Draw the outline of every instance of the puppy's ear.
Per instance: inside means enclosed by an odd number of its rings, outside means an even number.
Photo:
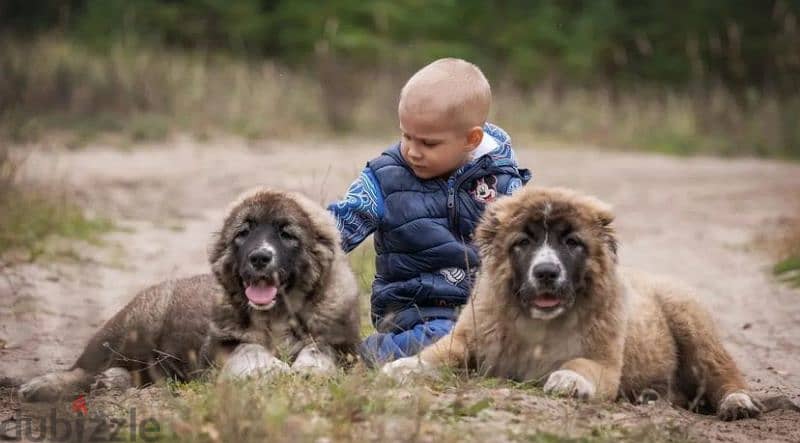
[[[211,239],[208,249],[208,259],[212,273],[228,294],[233,294],[238,290],[238,285],[234,253],[228,237],[230,236],[229,230],[234,216],[231,213],[225,220],[220,231],[213,233]]]
[[[336,251],[339,247],[338,238],[332,238],[328,233],[317,230],[316,236],[316,240],[314,243],[314,252],[320,259],[327,263],[333,260]]]
[[[474,241],[479,250],[482,255],[488,255],[488,251],[493,243],[499,231],[501,222],[499,215],[499,206],[494,202],[488,204],[475,230]]]
[[[308,218],[309,230],[309,235],[314,236],[311,240],[313,246],[311,252],[326,264],[333,260],[333,258],[340,247],[341,235],[336,226],[336,221],[331,213],[327,211],[324,207],[302,194],[293,192],[286,194],[299,208]]]
[[[613,256],[615,263],[617,258],[618,243],[614,227],[611,225],[615,218],[613,211],[610,205],[607,204],[598,200],[594,200],[593,204],[594,208],[594,216],[599,229],[600,234],[603,240],[607,245]]]
[[[340,248],[341,236],[340,232],[336,228],[336,223],[331,214],[324,210],[306,207],[308,215],[311,221],[314,239],[312,243],[312,252],[317,258],[317,262],[324,265],[326,269],[333,260],[337,252]]]
[[[227,254],[230,247],[227,236],[231,226],[234,222],[234,215],[237,208],[232,207],[227,214],[220,227],[220,230],[212,233],[207,250],[208,261],[212,266]]]
[[[222,232],[218,232],[211,233],[211,238],[207,250],[207,254],[209,263],[213,265],[216,261],[217,262],[222,255],[224,251],[225,246],[222,240]]]
[[[610,207],[610,206],[604,204],[597,212],[596,215],[597,219],[601,226],[606,227],[610,225],[614,221],[615,217]]]
[[[614,261],[615,262],[617,261],[618,251],[618,242],[616,236],[615,231],[612,226],[606,225],[603,229],[603,236],[604,240],[608,246],[611,253],[612,253]]]

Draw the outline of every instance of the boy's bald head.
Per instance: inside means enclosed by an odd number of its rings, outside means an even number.
[[[453,129],[463,130],[483,125],[487,119],[491,103],[491,91],[489,83],[478,67],[471,63],[461,59],[451,58],[443,58],[435,61],[419,70],[410,78],[401,91],[398,110],[401,114],[405,112],[428,115],[432,117],[437,116],[451,124]]]

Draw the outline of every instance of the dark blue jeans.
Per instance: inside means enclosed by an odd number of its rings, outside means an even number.
[[[360,347],[360,354],[367,362],[374,366],[379,366],[385,363],[401,358],[416,355],[425,347],[433,343],[450,332],[455,322],[447,319],[436,319],[415,325],[412,329],[397,333],[376,333],[364,339]]]

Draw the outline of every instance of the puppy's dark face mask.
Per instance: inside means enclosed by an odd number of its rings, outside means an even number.
[[[516,304],[522,312],[534,319],[549,320],[569,312],[588,290],[612,270],[616,263],[616,239],[610,224],[614,217],[607,205],[593,198],[558,188],[538,188],[529,186],[490,205],[476,231],[476,241],[481,251],[482,271],[491,274],[497,283],[504,287],[497,290],[511,296],[506,302]]]
[[[330,220],[319,218],[319,214],[312,213],[316,209],[298,201],[299,196],[279,191],[263,190],[244,199],[233,208],[225,221],[221,230],[212,243],[208,257],[214,274],[237,310],[244,313],[250,310],[266,311],[282,304],[289,308],[293,305],[289,297],[313,297],[317,288],[323,281],[332,263],[338,243],[338,231],[329,226]]]
[[[240,278],[244,293],[250,307],[259,310],[268,310],[276,305],[279,296],[284,296],[290,291],[298,277],[296,273],[298,252],[301,245],[302,229],[286,217],[268,218],[262,219],[245,219],[237,229],[233,239],[237,272]]]
[[[543,217],[535,213],[510,240],[508,253],[512,269],[511,289],[524,310],[529,312],[533,318],[548,320],[559,316],[570,309],[575,303],[576,295],[582,290],[587,266],[587,247],[579,232],[566,220]]]

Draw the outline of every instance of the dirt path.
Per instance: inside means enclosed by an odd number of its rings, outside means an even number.
[[[5,278],[0,278],[0,339],[7,341],[6,349],[0,350],[0,376],[25,377],[69,366],[90,334],[140,289],[165,278],[204,272],[206,244],[227,203],[243,190],[262,184],[304,191],[324,202],[343,192],[368,158],[374,156],[383,145],[362,141],[308,145],[269,143],[251,149],[237,142],[196,145],[185,139],[166,146],[141,146],[126,151],[98,146],[76,152],[35,152],[28,160],[28,175],[39,179],[61,178],[88,210],[113,218],[122,229],[106,236],[106,247],[76,245],[79,261],[18,266],[4,271]],[[750,381],[759,391],[784,393],[800,401],[800,292],[777,284],[769,273],[772,260],[762,243],[790,218],[800,218],[800,165],[757,160],[687,159],[576,149],[539,148],[518,150],[521,163],[532,168],[538,184],[568,186],[590,192],[616,206],[622,263],[678,277],[699,288],[717,320],[724,339]],[[765,419],[724,426],[702,417],[694,424],[707,427],[705,437],[715,440],[735,439],[735,435],[780,441],[800,440],[796,424],[800,413],[778,412]]]

